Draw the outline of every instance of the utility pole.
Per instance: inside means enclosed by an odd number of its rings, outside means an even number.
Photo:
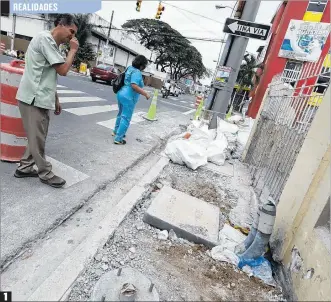
[[[11,47],[11,51],[15,50],[14,49],[15,36],[16,26],[16,16],[17,18],[16,14],[13,14],[12,32]]]
[[[230,35],[229,34],[219,65],[230,67],[232,68],[229,79],[227,85],[216,91],[216,92],[213,96],[214,100],[211,101],[211,110],[214,111],[213,117],[210,123],[210,129],[215,129],[217,126],[217,115],[224,120],[226,113],[236,81],[242,60],[245,53],[248,42],[248,38]],[[240,19],[247,21],[255,21],[256,16],[258,12],[261,0],[255,0],[253,1],[246,1],[241,18]]]
[[[107,38],[106,43],[106,44],[103,48],[103,64],[104,62],[105,55],[104,53],[106,48],[108,47],[109,43],[110,36],[111,30],[113,19],[114,14],[114,10],[113,10],[111,15],[110,24],[108,30]],[[96,60],[96,65],[98,65],[98,55],[100,48],[100,42],[98,45]]]
[[[114,10],[113,9],[111,16],[110,25],[108,31],[107,39],[106,44],[106,46],[108,46],[110,37],[111,30],[113,19],[114,14]]]
[[[106,44],[104,48],[104,52],[107,51],[108,51],[108,47],[109,43],[111,30],[113,19],[114,14],[114,10],[113,9],[111,16],[110,23],[108,31]],[[103,64],[105,60],[105,55],[104,53],[103,60]],[[114,66],[114,62],[113,60],[113,64]]]

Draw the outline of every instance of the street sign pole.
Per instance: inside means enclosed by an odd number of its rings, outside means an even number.
[[[248,41],[248,37],[236,36],[229,36],[228,40],[229,39],[233,39],[228,44],[229,47],[228,52],[222,55],[221,62],[223,66],[231,67],[232,69],[227,85],[226,85],[216,92],[215,99],[212,106],[212,110],[214,113],[211,121],[209,126],[211,130],[217,128],[217,116],[223,119],[225,119],[227,108],[231,98],[232,92],[234,88],[242,60],[245,53]],[[246,3],[242,14],[241,19],[247,21],[254,21],[256,17],[261,1],[262,0],[255,0],[254,3]]]

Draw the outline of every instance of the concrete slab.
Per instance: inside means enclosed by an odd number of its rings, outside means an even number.
[[[228,164],[227,160],[223,166],[219,166],[212,163],[208,163],[207,165],[201,167],[201,169],[205,169],[213,171],[219,174],[223,174],[227,176],[233,177],[234,175],[234,169],[233,165],[229,163]]]
[[[173,229],[179,237],[181,237],[193,242],[206,245],[212,247],[216,245],[218,240],[219,222],[219,208],[201,200],[166,186],[164,186],[151,204],[144,216],[144,221],[149,224],[162,230],[166,229],[167,230]]]

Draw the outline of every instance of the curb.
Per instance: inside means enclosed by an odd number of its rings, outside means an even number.
[[[19,248],[5,259],[0,259],[0,273],[4,272],[16,259],[20,256],[37,240],[44,237],[58,227],[89,202],[96,194],[102,190],[107,186],[118,179],[123,175],[130,169],[140,162],[147,156],[148,156],[157,149],[161,147],[171,136],[175,135],[180,128],[180,126],[174,130],[170,133],[164,137],[158,137],[159,141],[147,151],[144,153],[131,164],[127,167],[120,171],[112,178],[103,182],[98,184],[94,190],[88,194],[82,197],[82,202],[75,207],[69,210],[67,213],[48,228],[34,237],[23,243],[20,248]]]
[[[103,228],[99,228],[76,247],[76,248],[36,290],[28,299],[27,301],[65,301],[68,297],[75,281],[85,268],[86,263],[92,259],[97,252],[99,247],[105,244],[117,228],[131,211],[138,202],[144,195],[147,189],[146,186],[153,182],[168,163],[169,159],[161,157],[155,166],[142,178],[140,182],[136,185],[121,199],[112,212],[107,215],[99,224]]]

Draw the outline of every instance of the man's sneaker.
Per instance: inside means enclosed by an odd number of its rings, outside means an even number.
[[[114,141],[114,144],[119,145],[125,145],[126,143],[127,142],[123,139],[122,141]]]
[[[40,181],[51,186],[55,188],[59,188],[63,187],[66,183],[66,181],[60,177],[54,175],[52,178],[46,180],[40,179]]]
[[[34,177],[38,177],[38,172],[35,170],[31,171],[33,172],[25,173],[18,170],[16,170],[14,174],[15,177],[18,178]]]

